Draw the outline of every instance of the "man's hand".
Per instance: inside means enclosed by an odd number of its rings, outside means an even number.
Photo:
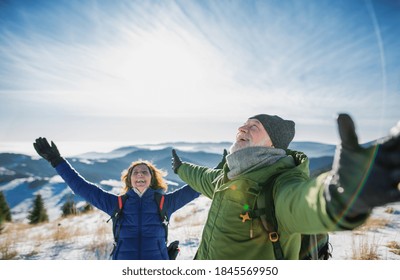
[[[176,149],[172,149],[172,168],[175,174],[177,174],[177,172],[182,163],[181,159],[180,159],[175,150]]]
[[[55,167],[62,162],[66,160],[65,159],[61,157],[56,145],[55,145],[52,140],[51,145],[51,147],[46,138],[45,138],[39,137],[41,138],[36,139],[33,145],[37,153],[46,160],[54,167]]]
[[[350,218],[369,213],[374,207],[384,205],[393,202],[400,201],[400,123],[393,129],[398,131],[383,140],[367,148],[361,147],[358,142],[358,138],[355,131],[355,126],[350,116],[346,114],[340,114],[338,118],[338,127],[341,140],[341,145],[337,148],[335,156],[331,175],[326,182],[325,197],[327,201],[327,208],[329,213],[337,218],[343,216]]]

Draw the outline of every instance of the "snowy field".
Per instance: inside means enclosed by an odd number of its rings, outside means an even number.
[[[107,223],[109,217],[97,209],[87,214],[57,219],[50,222],[33,226],[21,223],[15,224],[7,224],[4,233],[0,235],[0,243],[3,247],[7,244],[9,248],[9,254],[15,253],[14,259],[45,260],[82,260],[87,259],[91,260],[108,259],[112,248],[111,221]],[[367,226],[351,231],[330,233],[332,247],[332,260],[351,260],[358,254],[374,253],[379,260],[400,260],[400,203],[378,208],[373,213]],[[181,252],[177,259],[181,260],[191,260],[196,252],[200,239],[203,227],[211,200],[201,196],[172,215],[169,230],[169,241],[180,240]]]

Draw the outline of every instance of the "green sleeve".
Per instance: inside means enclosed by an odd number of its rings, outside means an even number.
[[[334,218],[329,215],[326,210],[326,201],[324,195],[324,182],[329,173],[324,173],[313,179],[306,179],[299,176],[285,176],[278,178],[274,187],[274,198],[276,215],[279,227],[284,230],[291,233],[306,233],[310,234],[349,229],[355,228],[361,225],[365,221],[366,217],[350,222],[343,217],[338,218]]]
[[[193,189],[209,198],[212,198],[214,193],[215,187],[216,187],[214,182],[217,177],[221,175],[223,171],[205,167],[203,166],[199,166],[184,162],[178,169],[178,176],[185,182],[190,185]]]

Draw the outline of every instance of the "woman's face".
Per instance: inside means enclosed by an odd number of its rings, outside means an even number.
[[[145,189],[149,187],[151,183],[151,174],[149,168],[144,164],[139,164],[133,168],[131,175],[131,179],[132,187],[136,187],[141,192]]]

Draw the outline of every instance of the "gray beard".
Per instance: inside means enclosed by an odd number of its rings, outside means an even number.
[[[238,145],[238,142],[234,142],[231,146],[229,150],[231,155],[233,153],[234,153],[242,149],[259,146],[265,147],[265,145],[260,145],[254,144],[254,143],[249,146],[245,147],[240,147],[242,146]]]

